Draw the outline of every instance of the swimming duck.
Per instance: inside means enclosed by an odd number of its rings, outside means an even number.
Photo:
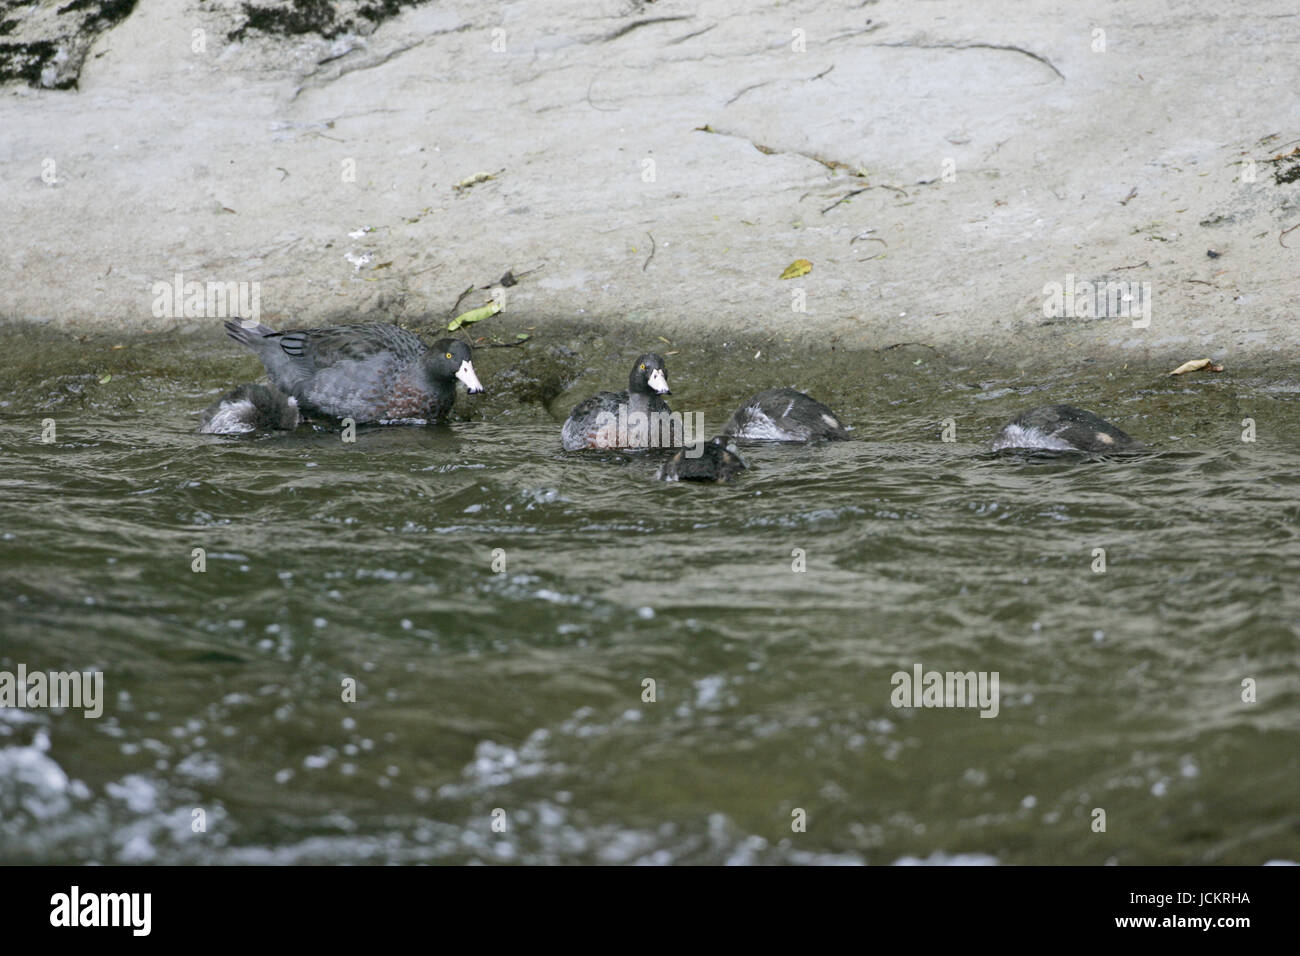
[[[662,356],[647,352],[635,361],[630,372],[628,390],[620,393],[601,392],[584,400],[575,406],[561,429],[563,449],[673,447],[682,443],[682,427],[680,419],[671,418],[671,409],[661,396],[670,394]]]
[[[301,420],[296,398],[286,396],[274,388],[257,384],[244,384],[227,393],[203,411],[199,432],[207,434],[242,434],[257,431],[295,429]]]
[[[726,436],[718,435],[704,443],[698,456],[692,458],[689,447],[680,450],[658,470],[657,478],[668,481],[695,481],[725,483],[748,467],[740,455],[734,442]]]
[[[1116,452],[1141,450],[1146,446],[1095,414],[1066,404],[1040,406],[1024,411],[1015,417],[1002,428],[991,444],[991,450],[996,451],[1007,449],[1031,449],[1057,451]]]
[[[758,393],[741,405],[723,428],[723,434],[744,440],[759,441],[805,442],[817,439],[846,440],[851,437],[849,430],[828,407],[794,388],[773,388]]]
[[[275,331],[262,324],[227,321],[224,325],[230,338],[252,350],[262,361],[274,386],[296,399],[303,410],[363,422],[439,421],[447,417],[455,401],[455,381],[460,380],[471,394],[484,392],[472,364],[470,346],[458,339],[444,338],[429,346],[414,333],[390,324]]]

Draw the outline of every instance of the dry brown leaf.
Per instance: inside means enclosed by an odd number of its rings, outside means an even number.
[[[1214,363],[1210,358],[1192,360],[1184,363],[1168,374],[1172,376],[1180,375],[1199,370],[1207,370],[1213,372],[1222,372],[1225,366]]]

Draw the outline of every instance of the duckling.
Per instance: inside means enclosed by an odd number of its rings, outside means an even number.
[[[991,443],[991,450],[996,451],[1007,449],[1031,449],[1055,451],[1080,451],[1096,453],[1137,451],[1149,447],[1093,413],[1065,404],[1039,406],[1020,413],[1005,425]]]
[[[724,435],[718,435],[704,443],[699,456],[691,457],[689,448],[681,449],[658,470],[657,478],[667,481],[694,481],[724,483],[730,480],[747,467],[734,442]]]
[[[227,393],[203,411],[199,431],[206,434],[243,434],[258,431],[281,430],[294,430],[301,420],[297,400],[265,385],[244,384]]]
[[[845,440],[851,438],[850,431],[826,405],[793,388],[773,388],[758,393],[740,406],[723,428],[723,434],[744,440],[757,441],[806,442],[818,439]]]

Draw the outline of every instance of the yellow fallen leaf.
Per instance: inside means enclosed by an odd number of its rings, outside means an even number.
[[[1209,358],[1188,361],[1169,373],[1170,376],[1180,375],[1199,370],[1207,370],[1213,372],[1223,372],[1224,366],[1216,364]]]
[[[805,275],[812,271],[813,265],[809,260],[803,259],[797,259],[788,266],[782,273],[779,278],[783,280],[787,280]]]
[[[99,378],[99,384],[106,384],[111,381],[112,375],[107,373]]]
[[[447,331],[455,331],[463,326],[475,323],[496,314],[501,311],[501,304],[494,300],[486,305],[463,313],[451,321],[447,327]]]

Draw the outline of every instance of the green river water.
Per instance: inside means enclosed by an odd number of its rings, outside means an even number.
[[[952,362],[928,347],[855,352],[744,338],[708,347],[572,333],[475,354],[486,397],[458,400],[458,420],[445,427],[361,428],[353,445],[328,428],[246,439],[196,435],[194,412],[261,369],[211,326],[189,334],[112,338],[0,327],[0,669],[102,671],[104,714],[0,707],[0,862],[205,863],[1252,863],[1300,859],[1300,537],[1300,366],[1244,363],[1218,375],[1164,376],[1188,354],[1131,366],[1069,365],[1037,375]],[[723,487],[655,482],[656,453],[563,453],[558,424],[578,397],[625,383],[630,359],[650,346],[666,355],[675,409],[701,412],[714,431],[743,397],[769,385],[798,385],[832,406],[861,440],[817,446],[745,448],[750,470]],[[1151,454],[1111,461],[988,454],[980,447],[1015,410],[1055,400],[1085,406],[1157,447]],[[924,670],[999,673],[999,710],[894,707],[891,674]],[[192,571],[193,548],[205,549],[206,571]]]

